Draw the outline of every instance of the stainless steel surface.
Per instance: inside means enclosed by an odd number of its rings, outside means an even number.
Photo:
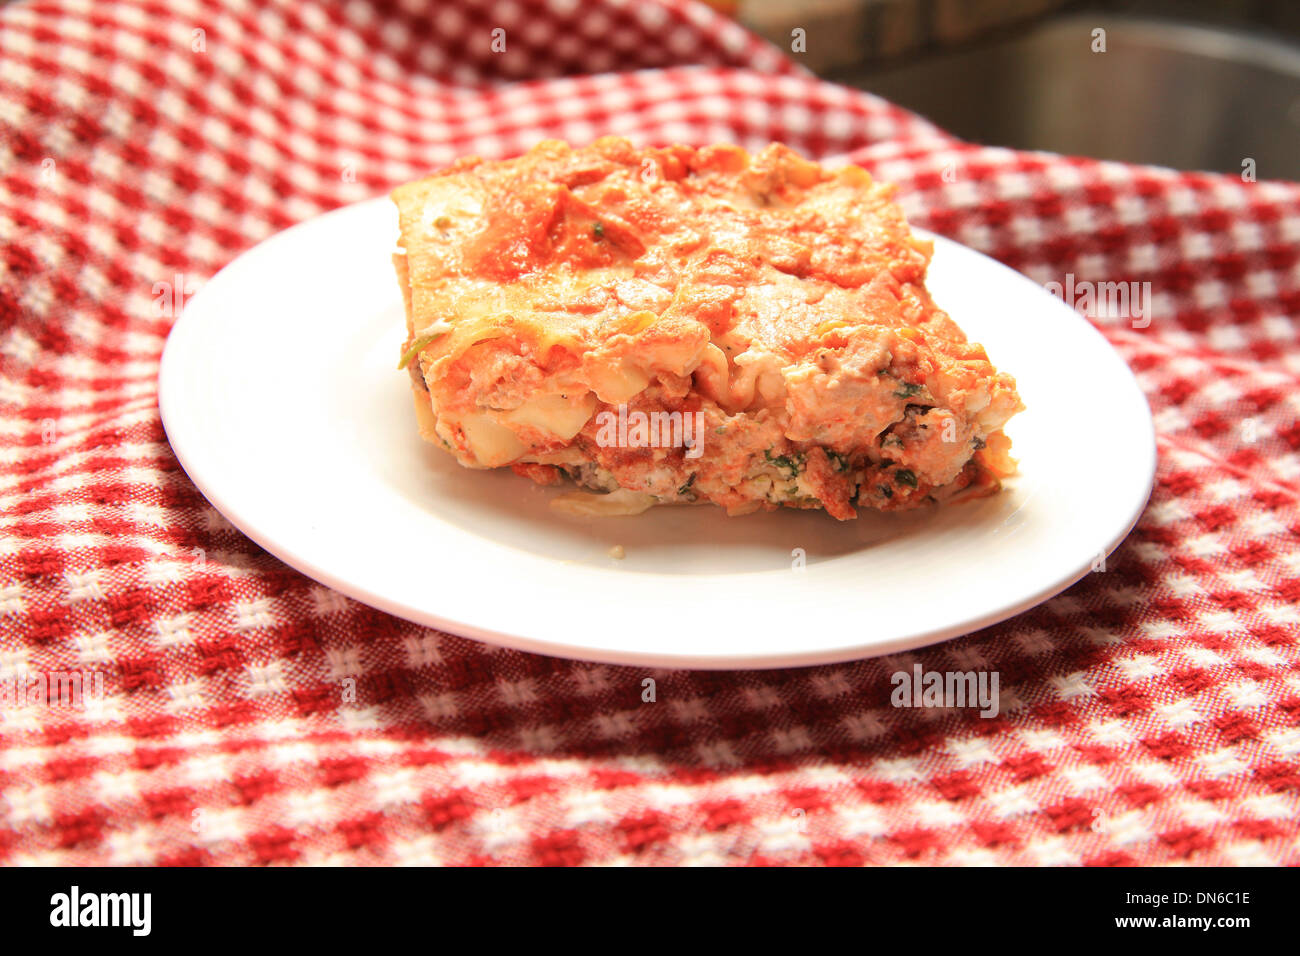
[[[940,53],[894,68],[869,72],[839,71],[830,77],[867,89],[926,116],[954,134],[976,142],[1200,170],[1241,173],[1245,159],[1254,159],[1257,178],[1300,180],[1300,48],[1274,40],[1173,22],[1081,14],[1045,21],[1016,36],[962,51]],[[1093,30],[1106,30],[1106,52],[1092,52]]]

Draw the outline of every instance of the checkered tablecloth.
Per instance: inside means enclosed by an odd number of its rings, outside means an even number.
[[[24,698],[0,706],[0,859],[7,863],[213,864],[300,863],[782,863],[1279,864],[1300,862],[1300,543],[1300,340],[1300,185],[1193,174],[968,145],[870,95],[826,84],[707,8],[680,0],[487,0],[315,3],[304,0],[38,0],[0,8],[0,682],[51,672],[103,677],[105,695],[70,708]],[[897,184],[911,220],[994,256],[1039,281],[1149,281],[1152,321],[1096,320],[1139,377],[1157,420],[1160,464],[1152,502],[1134,532],[1107,564],[1061,596],[1008,622],[911,655],[797,671],[701,673],[597,666],[505,651],[414,626],[351,601],[291,571],[238,533],[198,495],[170,451],[156,408],[158,357],[183,301],[238,252],[296,221],[380,192],[467,153],[504,158],[548,135],[582,143],[611,132],[645,143],[784,142],[814,157],[847,156]],[[918,662],[928,670],[994,669],[1001,674],[1002,714],[891,708],[889,674]],[[1123,469],[1091,447],[1079,467]],[[641,701],[644,677],[657,679],[657,701]]]

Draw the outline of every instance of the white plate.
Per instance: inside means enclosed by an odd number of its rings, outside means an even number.
[[[195,296],[170,334],[160,371],[160,407],[167,434],[183,467],[209,501],[250,538],[300,571],[358,600],[419,623],[492,643],[565,657],[666,667],[743,668],[804,665],[854,659],[925,645],[978,629],[1036,605],[1082,577],[1127,535],[1146,503],[1154,474],[1156,445],[1148,406],[1127,366],[1088,322],[1027,278],[952,241],[938,237],[928,284],[936,301],[1017,380],[1027,408],[1008,428],[1022,471],[998,496],[948,508],[838,522],[821,512],[784,511],[730,519],[715,506],[657,508],[636,517],[578,518],[547,508],[556,493],[508,471],[468,471],[417,436],[407,376],[394,368],[405,322],[390,259],[397,233],[394,207],[385,197],[335,211],[274,236],[229,264]],[[621,561],[607,553],[619,543],[627,550]]]

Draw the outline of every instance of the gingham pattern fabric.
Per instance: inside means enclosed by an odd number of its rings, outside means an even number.
[[[1300,186],[1160,170],[971,146],[872,96],[825,84],[707,8],[677,0],[347,3],[44,0],[0,9],[0,679],[51,671],[101,672],[107,694],[76,709],[12,701],[0,711],[0,859],[9,864],[621,863],[1280,864],[1300,862],[1300,677],[1295,604],[1300,600],[1300,340]],[[1097,320],[1146,389],[1158,425],[1160,464],[1153,500],[1133,534],[1105,566],[1056,599],[1003,624],[916,653],[838,666],[770,672],[673,672],[591,665],[505,651],[414,626],[351,601],[291,571],[238,533],[198,495],[169,450],[156,405],[157,360],[182,301],[238,252],[298,220],[384,191],[465,153],[505,157],[548,135],[584,142],[607,132],[647,143],[733,141],[754,149],[777,138],[816,158],[846,154],[899,186],[911,220],[997,257],[1039,281],[1150,281],[1151,324]],[[1002,714],[891,708],[889,674],[919,662],[928,670],[992,669],[1001,673]],[[1080,468],[1125,468],[1091,447]],[[657,679],[657,701],[641,701],[643,678]]]

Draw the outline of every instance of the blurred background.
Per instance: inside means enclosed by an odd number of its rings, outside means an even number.
[[[806,48],[794,57],[821,76],[873,92],[929,118],[948,131],[973,142],[1199,170],[1253,175],[1259,179],[1300,180],[1300,0],[888,0],[711,0],[714,5],[788,51],[802,29]]]

